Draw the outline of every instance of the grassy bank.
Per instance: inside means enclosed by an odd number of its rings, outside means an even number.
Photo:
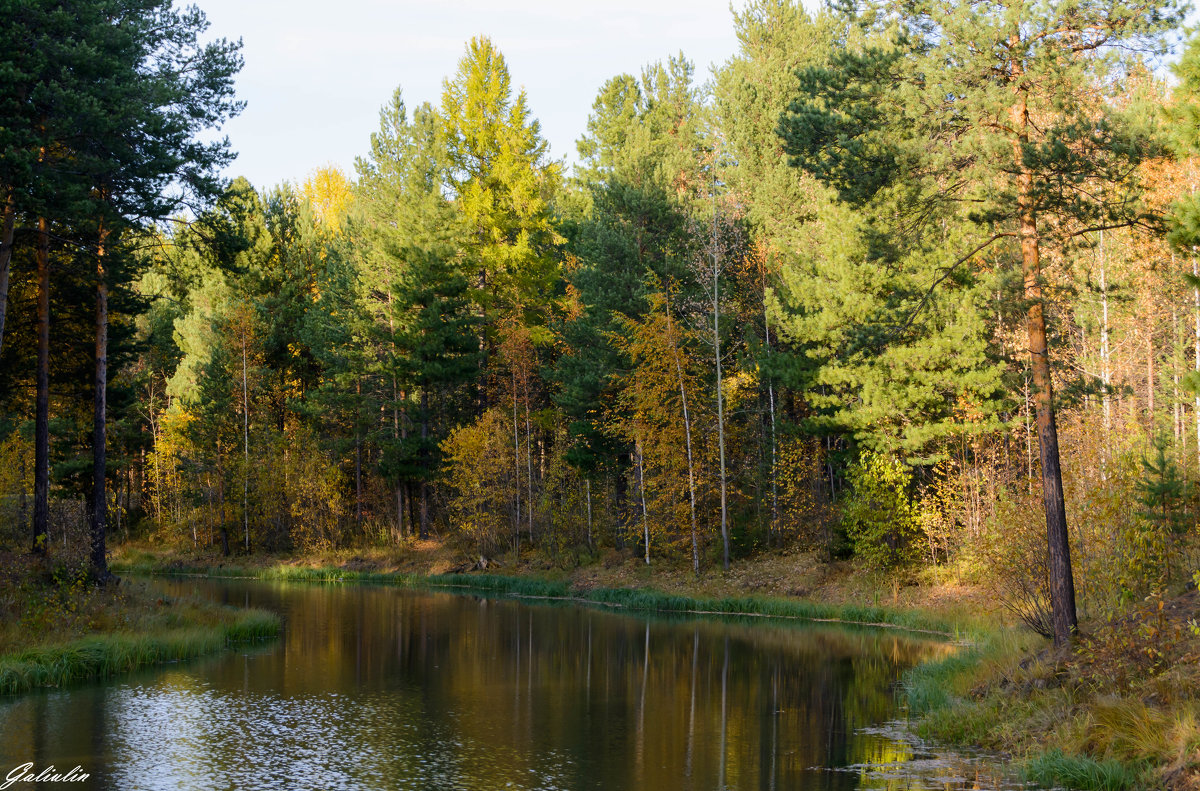
[[[24,555],[0,554],[0,650],[0,694],[14,694],[41,687],[55,687],[88,680],[106,678],[158,663],[181,660],[220,650],[230,644],[273,636],[281,629],[278,616],[261,610],[243,610],[203,601],[164,596],[133,580],[98,588],[88,582],[86,573],[73,573],[62,565]]]
[[[1133,609],[1105,623],[1089,625],[1071,649],[1056,651],[1031,634],[1012,631],[996,633],[958,654],[910,670],[905,679],[904,694],[919,736],[942,743],[978,746],[1016,756],[1029,779],[1041,785],[1088,791],[1166,790],[1189,791],[1200,787],[1200,637],[1191,626],[1197,603],[1194,592],[1158,606],[1154,603]]]
[[[112,633],[98,634],[61,644],[50,644],[0,656],[0,694],[14,694],[41,687],[57,687],[88,680],[103,679],[156,664],[187,659],[218,651],[230,644],[272,636],[278,633],[280,626],[278,616],[261,611],[231,611],[222,614],[220,625],[185,627],[147,633]]]
[[[937,613],[848,602],[824,602],[770,595],[706,595],[700,590],[666,591],[640,585],[633,587],[597,587],[566,578],[557,579],[528,571],[517,574],[475,573],[426,573],[301,564],[268,558],[252,563],[233,563],[217,565],[141,552],[123,554],[114,566],[123,573],[192,574],[213,577],[322,582],[369,582],[432,590],[454,588],[521,597],[570,601],[582,604],[637,611],[731,615],[846,623],[903,629],[959,639],[980,631],[979,621],[968,622]]]

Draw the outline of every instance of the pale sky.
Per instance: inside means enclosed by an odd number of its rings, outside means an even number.
[[[224,128],[238,156],[226,175],[244,175],[259,189],[287,180],[299,183],[316,167],[334,163],[353,177],[353,159],[368,150],[370,133],[378,128],[378,111],[400,85],[410,109],[424,101],[439,104],[443,79],[452,75],[471,35],[488,35],[505,55],[515,85],[525,87],[533,115],[540,120],[553,157],[576,161],[575,142],[583,133],[593,99],[604,80],[623,72],[639,74],[643,66],[682,51],[696,66],[698,82],[708,80],[712,66],[728,59],[738,49],[728,0],[606,0],[602,3],[565,0],[396,0],[195,0],[211,21],[210,35],[244,40],[245,67],[237,80],[238,94],[249,106]]]

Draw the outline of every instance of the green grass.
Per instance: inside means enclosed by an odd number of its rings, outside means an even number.
[[[1084,687],[1055,681],[1055,662],[1029,661],[1041,642],[1027,633],[1003,632],[991,635],[963,651],[910,668],[902,679],[902,698],[919,736],[932,741],[1015,753],[1024,777],[1042,787],[1089,791],[1125,791],[1158,788],[1151,766],[1165,767],[1173,762],[1179,737],[1167,715],[1156,715],[1138,700],[1098,698]]]
[[[1027,779],[1046,787],[1057,787],[1078,791],[1125,791],[1141,787],[1143,771],[1141,766],[1131,766],[1115,760],[1097,761],[1088,757],[1067,755],[1058,750],[1052,750],[1036,757],[1025,766],[1024,773]]]
[[[621,589],[610,588],[574,589],[568,582],[535,577],[492,574],[450,574],[428,575],[349,570],[335,567],[306,567],[283,564],[262,567],[222,566],[218,567],[156,562],[152,556],[146,555],[114,565],[114,569],[125,574],[193,574],[216,578],[240,577],[270,580],[313,582],[356,582],[379,583],[422,589],[457,588],[493,594],[571,600],[579,603],[658,613],[696,613],[769,617],[882,626],[934,633],[943,636],[963,638],[975,631],[927,613],[870,606],[829,604],[802,600],[761,597],[695,597],[666,593],[649,588]]]
[[[194,626],[147,634],[113,633],[86,637],[60,645],[42,646],[0,657],[0,694],[15,694],[41,687],[56,687],[88,680],[106,678],[154,664],[191,658],[220,650],[229,644],[273,636],[280,630],[280,620],[276,615],[260,610],[246,610],[234,613],[226,622],[217,626]]]

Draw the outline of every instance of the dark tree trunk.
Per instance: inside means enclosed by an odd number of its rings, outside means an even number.
[[[13,187],[7,187],[5,202],[0,209],[0,351],[2,351],[9,289],[10,269],[15,230],[15,199]]]
[[[428,539],[429,533],[429,520],[428,485],[427,481],[423,480],[419,483],[420,505],[420,539]]]
[[[1077,617],[1055,416],[1040,271],[1040,250],[1035,210],[1032,204],[1032,175],[1025,171],[1019,177],[1018,209],[1023,269],[1024,293],[1027,304],[1027,327],[1031,359],[1033,394],[1039,442],[1048,545],[1049,584],[1055,645],[1064,645],[1070,641],[1077,627]],[[1024,129],[1028,119],[1023,103],[1019,110],[1020,128]],[[1015,147],[1019,162],[1022,151],[1019,142]]]
[[[419,523],[418,516],[416,512],[417,505],[416,500],[412,495],[412,487],[410,481],[405,481],[404,486],[405,493],[404,498],[408,507],[409,523],[411,532],[412,528]]]
[[[616,549],[624,550],[624,538],[628,493],[628,483],[623,471],[618,471],[615,481],[614,491],[616,518],[614,541]]]
[[[395,490],[397,514],[397,528],[400,538],[404,538],[406,534],[405,531],[404,508],[403,486],[398,482]]]
[[[37,223],[37,246],[36,251],[38,282],[36,390],[35,443],[35,472],[32,549],[35,553],[44,554],[48,540],[49,448],[49,332],[50,309],[49,244],[48,224],[45,217],[39,217]]]
[[[428,485],[425,477],[428,473],[427,469],[422,471],[422,478],[419,485],[420,509],[419,535],[422,540],[428,539],[429,518],[428,499]],[[426,386],[421,395],[421,456],[423,464],[429,465],[427,446],[429,431],[429,411],[428,390]]]
[[[91,534],[91,551],[90,556],[93,573],[101,584],[107,582],[110,576],[106,560],[107,501],[106,474],[106,417],[108,290],[104,258],[107,231],[101,222],[97,255],[97,279],[95,345],[95,376],[93,442],[93,478]]]

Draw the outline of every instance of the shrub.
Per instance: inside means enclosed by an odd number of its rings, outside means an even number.
[[[913,473],[899,460],[869,450],[848,471],[851,492],[842,505],[842,524],[855,554],[867,568],[881,572],[890,572],[907,565],[914,559],[919,531],[917,513],[907,494]]]

